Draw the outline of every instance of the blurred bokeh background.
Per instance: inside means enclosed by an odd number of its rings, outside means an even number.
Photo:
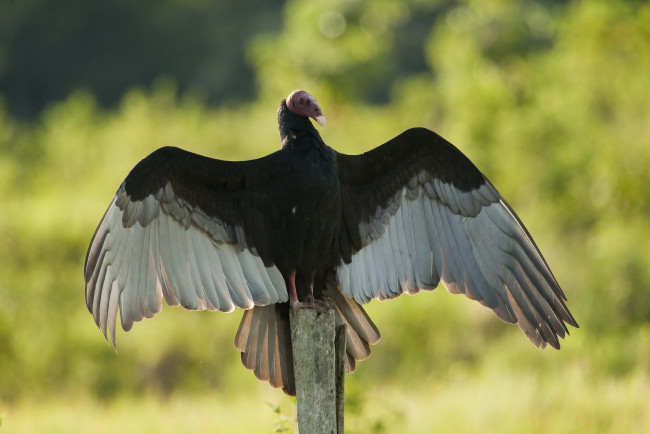
[[[162,313],[118,335],[118,356],[104,340],[85,307],[82,271],[87,245],[115,190],[133,165],[156,148],[170,144],[221,159],[249,159],[278,149],[276,105],[294,89],[303,87],[317,98],[329,122],[321,136],[341,152],[356,153],[375,147],[411,126],[424,126],[439,132],[467,154],[513,205],[539,245],[569,299],[568,304],[580,324],[563,343],[562,351],[535,349],[517,327],[501,323],[488,309],[443,290],[366,306],[384,336],[369,359],[347,378],[346,424],[349,432],[649,432],[650,424],[650,4],[644,1],[470,0],[274,0],[145,0],[140,1],[8,0],[0,2],[0,360],[0,429],[4,432],[292,432],[295,402],[245,370],[232,343],[240,315],[189,311],[165,306]]]

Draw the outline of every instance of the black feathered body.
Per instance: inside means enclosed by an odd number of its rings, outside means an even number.
[[[340,229],[341,201],[337,167],[336,152],[325,144],[317,131],[308,119],[290,112],[283,101],[280,107],[278,114],[282,144],[282,151],[286,154],[285,161],[292,166],[291,184],[286,191],[285,203],[283,212],[288,212],[287,226],[280,229],[287,238],[286,249],[277,261],[278,266],[285,275],[295,270],[298,295],[301,300],[311,293],[311,286],[315,277],[322,278],[326,269],[332,273],[339,261],[338,240]]]

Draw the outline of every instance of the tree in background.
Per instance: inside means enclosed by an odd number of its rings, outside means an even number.
[[[133,1],[26,0],[0,2],[0,91],[6,99],[10,112],[21,117],[34,117],[47,104],[65,99],[70,93],[79,88],[89,89],[101,105],[114,107],[133,86],[149,87],[158,76],[168,77],[176,82],[181,92],[191,92],[211,104],[252,101],[256,96],[254,71],[247,65],[243,52],[246,42],[252,35],[262,32],[272,32],[280,30],[282,0],[266,1],[258,0],[236,1],[232,0],[208,1],[151,0]]]

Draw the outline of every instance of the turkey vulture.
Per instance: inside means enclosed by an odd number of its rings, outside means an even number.
[[[232,311],[236,306],[245,310],[234,342],[246,367],[253,370],[258,378],[295,395],[289,315],[290,309],[327,305],[334,308],[337,324],[347,324],[346,371],[354,371],[355,361],[369,357],[369,345],[378,342],[380,334],[361,306],[375,298],[382,300],[433,289],[441,282],[450,293],[462,293],[492,309],[501,320],[518,325],[535,346],[560,348],[559,339],[569,332],[566,324],[579,327],[564,303],[565,296],[523,223],[484,175],[457,148],[433,132],[423,128],[412,128],[363,155],[343,155],[326,146],[310,119],[326,124],[320,107],[309,93],[298,89],[281,102],[278,112],[281,149],[263,158],[239,162],[215,160],[173,147],[160,148],[138,163],[121,184],[93,236],[85,261],[86,305],[103,333],[114,344],[118,306],[123,330],[128,331],[133,323],[161,311],[163,296],[169,305],[194,310]]]

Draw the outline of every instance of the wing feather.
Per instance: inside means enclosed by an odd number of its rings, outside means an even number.
[[[406,203],[409,205],[415,245],[414,250],[417,255],[414,262],[415,268],[416,286],[419,288],[432,288],[437,285],[437,281],[432,274],[431,257],[431,249],[428,232],[429,228],[424,214],[422,201],[413,200]],[[384,267],[388,269],[393,267]]]
[[[113,281],[111,287],[110,296],[108,302],[108,307],[107,312],[109,333],[111,342],[115,343],[117,314],[119,299],[119,290],[117,281]],[[106,338],[106,331],[104,328],[103,333]]]
[[[460,267],[461,273],[460,278],[462,292],[468,297],[474,299],[482,304],[486,306],[494,306],[497,304],[495,295],[487,283],[477,264],[477,261],[471,248],[468,240],[462,227],[462,219],[457,215],[451,215],[447,210],[446,215],[451,238],[453,244],[449,247],[457,252],[457,261],[456,266]]]
[[[361,239],[348,262],[344,254],[337,271],[338,280],[344,295],[364,304],[373,298],[383,299],[434,288],[440,281],[451,293],[461,293],[490,308],[504,321],[517,323],[531,341],[538,346],[550,345],[559,349],[559,338],[569,332],[566,324],[578,326],[564,303],[565,297],[542,255],[518,217],[493,186],[460,151],[434,133],[423,129],[412,129],[364,155],[352,156],[338,154],[339,174],[343,202],[342,227],[349,228],[341,235],[351,237],[340,244],[354,246],[353,237]]]
[[[497,274],[499,265],[499,261],[496,255],[491,255],[481,254],[481,252],[489,252],[493,245],[489,237],[489,232],[490,226],[485,219],[477,219],[476,221],[466,220],[463,221],[463,229],[476,259],[476,264],[480,270],[485,279],[486,287],[494,289],[494,295],[498,302],[494,305],[488,305],[501,320],[511,323],[516,323],[517,320],[507,302],[508,296]],[[474,223],[470,227],[470,222]]]
[[[396,265],[395,267],[383,267],[385,275],[386,288],[385,289],[384,298],[391,298],[401,292],[399,285],[397,261],[395,260],[393,244],[393,235],[396,230],[394,222],[394,219],[389,219],[389,224],[387,225],[385,235],[379,238],[380,245],[378,250],[383,256],[383,265],[392,263]]]
[[[400,253],[400,259],[401,265],[400,270],[402,273],[400,283],[403,292],[409,293],[413,290],[414,282],[411,262],[409,254],[409,249],[407,241],[408,234],[405,230],[404,219],[405,208],[401,207],[395,214],[396,222],[396,230],[398,249]]]
[[[119,309],[122,328],[126,331],[143,318],[152,316],[161,310],[163,296],[170,306],[181,306],[187,309],[231,311],[236,307],[249,309],[256,305],[265,305],[286,301],[288,297],[284,279],[270,256],[260,257],[255,245],[264,229],[240,226],[246,223],[234,201],[235,195],[245,208],[247,194],[258,199],[257,191],[264,188],[264,184],[282,175],[263,168],[275,167],[284,170],[273,156],[240,164],[207,159],[173,148],[166,148],[151,155],[137,165],[118,189],[95,233],[88,250],[85,267],[86,303],[101,331],[115,345],[116,318]],[[258,169],[259,179],[246,185],[238,179],[246,168]],[[224,182],[211,178],[213,172],[222,173]],[[270,241],[265,234],[263,252]],[[251,224],[264,224],[264,220],[254,220]],[[263,206],[256,202],[249,207]],[[245,237],[249,232],[257,235]]]

